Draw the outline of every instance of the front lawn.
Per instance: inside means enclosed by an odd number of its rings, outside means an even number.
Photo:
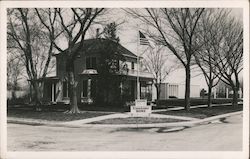
[[[91,104],[93,105],[82,104],[78,104],[79,109],[82,111],[98,111],[110,113],[111,112],[126,112],[130,111],[130,107],[126,106],[116,105],[104,105],[106,104],[101,105],[97,105]],[[41,108],[42,110],[47,111],[65,111],[70,109],[70,105],[66,104],[52,104],[50,105],[42,105]],[[14,105],[8,104],[8,110],[11,109],[20,109],[33,110],[35,106],[34,105],[22,104],[18,105]]]
[[[88,124],[144,124],[161,123],[165,123],[178,122],[187,121],[185,120],[176,119],[170,118],[163,118],[147,117],[130,117],[126,118],[118,118],[108,119],[92,122]]]
[[[224,114],[229,113],[240,111],[244,110],[243,109],[243,105],[238,105],[237,107],[229,106],[217,106],[209,108],[205,107],[195,108],[191,108],[190,111],[187,112],[187,111],[183,109],[179,110],[175,110],[169,111],[157,112],[160,114],[170,115],[183,116],[197,118],[202,119],[213,116],[220,115]]]
[[[30,119],[34,119],[52,121],[70,121],[83,119],[95,117],[111,114],[112,113],[102,112],[83,112],[79,114],[66,114],[61,111],[39,111],[20,109],[12,109],[7,111],[7,117],[12,117]]]

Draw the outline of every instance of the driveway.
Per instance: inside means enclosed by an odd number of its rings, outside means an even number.
[[[78,128],[60,127],[38,126],[15,124],[7,124],[8,136],[8,150],[11,151],[144,151],[202,151],[242,151],[242,115],[236,115],[227,118],[224,122],[217,122],[210,124],[202,125],[184,129],[185,130],[174,132],[164,132],[168,129],[158,128],[143,129],[127,128],[122,128],[86,127]]]

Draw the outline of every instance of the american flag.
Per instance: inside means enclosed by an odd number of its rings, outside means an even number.
[[[149,41],[148,40],[143,33],[139,31],[139,37],[140,45],[150,45]]]

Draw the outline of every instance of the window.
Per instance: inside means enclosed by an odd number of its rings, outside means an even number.
[[[94,97],[95,99],[96,95],[96,80],[92,80],[91,83],[91,97],[93,98]]]
[[[92,61],[92,68],[95,69],[96,69],[96,57],[92,57],[91,60],[92,58],[91,63]]]
[[[89,69],[96,69],[96,57],[86,57],[86,68]]]
[[[91,66],[91,58],[87,57],[86,60],[86,67],[88,70]]]
[[[131,65],[131,69],[134,70],[134,62],[132,62]]]
[[[69,97],[70,94],[69,89],[69,85],[68,81],[64,81],[63,84],[63,97]]]
[[[82,97],[87,97],[88,81],[87,80],[83,80],[82,91]]]

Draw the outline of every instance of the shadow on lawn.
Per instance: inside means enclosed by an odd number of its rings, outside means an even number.
[[[113,114],[109,112],[100,112],[94,111],[96,112],[86,111],[81,112],[83,113],[75,114],[67,114],[63,112],[68,109],[61,109],[49,108],[45,108],[40,111],[35,111],[32,106],[16,106],[14,107],[8,107],[7,113],[7,117],[11,117],[29,119],[39,120],[54,121],[70,121],[83,119],[101,116],[104,115]]]
[[[95,105],[79,104],[78,106],[81,111],[94,111],[111,112],[128,112],[130,109],[131,108],[127,106],[113,105],[115,106],[105,105]],[[44,105],[40,106],[40,107],[42,111],[46,111],[55,112],[53,111],[59,112],[63,112],[70,109],[70,105],[66,104],[51,104],[49,105]],[[35,110],[35,106],[33,105],[26,104],[12,105],[9,104],[7,108],[9,110],[17,109],[20,110]]]

